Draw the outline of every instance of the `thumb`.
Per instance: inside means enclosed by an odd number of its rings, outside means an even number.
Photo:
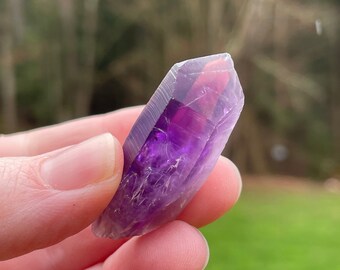
[[[34,157],[0,158],[0,260],[8,259],[41,248],[54,244],[82,230],[94,221],[108,204],[117,189],[120,181],[123,165],[123,155],[119,142],[109,134],[103,134],[71,147]]]

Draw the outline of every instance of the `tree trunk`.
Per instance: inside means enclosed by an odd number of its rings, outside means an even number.
[[[275,3],[274,16],[274,28],[273,35],[274,41],[273,39],[275,58],[275,62],[280,64],[289,70],[289,64],[286,59],[287,59],[287,43],[289,31],[288,26],[289,19],[285,13],[281,2]],[[275,78],[275,87],[274,87],[276,94],[276,102],[278,106],[283,107],[287,107],[289,100],[287,100],[288,96],[286,86],[279,78]],[[279,74],[281,70],[276,69],[274,74]]]
[[[1,110],[3,118],[3,130],[6,132],[13,132],[17,130],[17,115],[16,92],[15,69],[13,62],[13,46],[12,33],[11,28],[10,19],[8,15],[8,2],[0,16],[0,72],[0,79],[1,99],[2,103],[1,106]]]
[[[340,79],[339,75],[340,65],[340,53],[338,37],[337,33],[339,28],[339,23],[334,23],[334,25],[331,29],[328,36],[330,43],[329,53],[330,67],[331,67],[330,74],[330,101],[330,105],[331,131],[333,143],[333,158],[338,165],[340,161],[340,108],[339,104],[340,100]],[[336,173],[340,174],[340,166],[338,166]],[[339,22],[339,17],[335,17],[335,22]]]
[[[83,40],[84,51],[83,54],[83,63],[80,74],[78,74],[78,81],[79,83],[77,88],[75,104],[75,113],[76,117],[85,116],[89,114],[90,106],[93,92],[94,82],[93,84],[94,75],[94,71],[96,51],[96,38],[97,22],[98,4],[98,0],[84,0],[84,16],[82,28],[84,37]]]
[[[78,81],[78,66],[77,55],[76,32],[76,26],[74,10],[75,8],[75,0],[58,0],[59,9],[61,20],[61,24],[62,30],[61,30],[63,49],[63,61],[64,65],[63,80],[63,93],[62,95],[64,99],[63,102],[64,112],[63,114],[65,118],[61,120],[66,120],[74,117],[74,103],[76,98],[76,94]]]
[[[23,39],[24,31],[24,26],[25,22],[23,14],[23,0],[10,0],[9,2],[12,19],[14,36],[16,41],[19,42]]]

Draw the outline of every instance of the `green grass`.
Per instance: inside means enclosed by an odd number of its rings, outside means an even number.
[[[264,191],[249,189],[244,191],[237,205],[231,211],[218,221],[202,229],[210,245],[210,260],[207,270],[221,270],[225,269],[242,270],[253,269],[288,270],[293,269],[300,270],[329,269],[336,270],[340,269],[340,196],[324,192],[298,192],[280,191],[276,189]]]

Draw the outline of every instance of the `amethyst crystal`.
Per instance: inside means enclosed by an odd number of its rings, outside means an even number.
[[[97,236],[115,239],[144,234],[169,221],[174,220],[202,185],[214,166],[226,143],[237,121],[243,106],[244,100],[242,89],[231,58],[229,54],[220,54],[188,60],[175,64],[166,76],[134,125],[123,147],[125,156],[125,161],[122,181],[112,201],[93,225],[93,231]]]

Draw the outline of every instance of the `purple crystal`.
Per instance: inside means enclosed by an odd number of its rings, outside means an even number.
[[[243,92],[230,55],[225,53],[183,61],[174,65],[168,73],[147,105],[133,127],[123,146],[125,158],[123,177],[117,192],[108,206],[93,225],[93,231],[97,236],[115,239],[144,234],[169,221],[174,220],[202,185],[214,166],[226,143],[237,121],[242,109],[244,101]]]

